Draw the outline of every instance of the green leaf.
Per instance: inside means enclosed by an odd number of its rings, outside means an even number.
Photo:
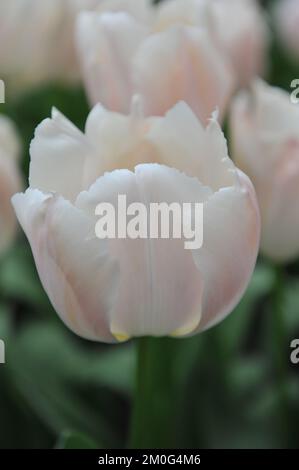
[[[116,423],[118,417],[117,413],[119,397],[114,393],[129,395],[132,387],[134,370],[134,355],[130,345],[114,346],[113,348],[96,346],[90,350],[81,346],[80,341],[74,336],[60,323],[51,324],[45,321],[27,326],[10,342],[8,368],[11,385],[45,425],[49,427],[55,434],[59,434],[65,429],[78,429],[100,442],[105,446],[120,445],[120,430]],[[85,398],[92,395],[92,400]],[[82,341],[82,345],[87,344]]]
[[[29,245],[24,238],[23,242],[19,241],[6,255],[1,261],[0,268],[0,290],[3,296],[26,301],[39,306],[39,307],[47,301],[33,263]]]
[[[64,431],[60,437],[55,447],[57,449],[98,449],[99,447],[94,440],[80,433],[69,431]]]
[[[114,389],[121,393],[131,394],[135,367],[135,356],[131,344],[115,346],[103,348],[98,347],[91,351],[79,347],[75,337],[59,322],[51,324],[47,322],[37,322],[26,327],[21,333],[18,338],[16,346],[17,357],[16,362],[21,365],[23,361],[29,362],[42,370],[46,367],[48,375],[52,375],[58,379],[71,379],[80,382],[87,382],[96,384]]]
[[[297,278],[293,279],[289,278],[284,287],[283,298],[284,302],[283,309],[283,314],[286,324],[287,329],[290,334],[295,334],[295,332],[298,332],[299,326],[299,298],[298,294],[299,288],[299,281]]]
[[[11,317],[10,313],[9,308],[6,304],[2,303],[1,305],[0,303],[0,339],[4,340],[8,340],[11,334],[12,325],[11,324]]]

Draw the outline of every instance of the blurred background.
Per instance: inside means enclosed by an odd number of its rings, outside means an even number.
[[[156,354],[159,362],[171,359],[168,379],[173,381],[174,397],[164,393],[161,385],[157,391],[155,384],[160,378],[158,369],[154,370],[147,384],[149,392],[162,409],[174,405],[176,413],[172,413],[166,426],[159,431],[163,445],[175,448],[293,448],[299,445],[299,365],[292,365],[290,359],[290,341],[299,337],[299,262],[284,268],[278,277],[275,268],[264,259],[259,259],[250,286],[240,304],[226,320],[212,330],[190,339],[182,340],[165,340],[163,353],[157,341]],[[14,245],[0,260],[0,337],[6,343],[6,365],[0,365],[0,448],[75,448],[88,447],[117,448],[127,446],[135,373],[135,341],[116,346],[89,343],[75,336],[59,320],[39,282],[28,242],[20,231]],[[16,124],[22,139],[24,183],[27,181],[29,158],[28,148],[36,126],[50,114],[52,106],[56,107],[78,126],[83,129],[89,109],[83,88],[52,84],[39,86],[7,99],[5,104],[0,104],[0,112],[12,118]],[[267,81],[290,91],[290,82],[299,77],[299,66],[279,46],[277,37],[273,34]],[[280,324],[275,312],[278,303],[283,311]],[[264,1],[263,5],[269,13],[273,1]]]

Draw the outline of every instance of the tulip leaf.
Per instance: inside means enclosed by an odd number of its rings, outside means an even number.
[[[55,447],[57,449],[98,449],[99,447],[94,440],[80,433],[69,431],[64,431],[61,435]]]
[[[16,246],[11,249],[1,261],[0,268],[0,289],[3,296],[26,301],[39,306],[48,302],[42,288],[32,261],[32,257],[29,246],[24,239],[24,243],[19,242]]]
[[[86,348],[86,341],[81,341],[73,335],[58,321],[50,325],[47,321],[26,325],[10,343],[8,369],[10,373],[11,385],[45,425],[49,427],[54,434],[59,434],[66,429],[79,430],[106,446],[115,445],[121,445],[117,420],[122,412],[121,403],[125,401],[130,392],[133,380],[134,366],[134,357],[132,349],[129,345],[111,348]],[[94,400],[87,400],[83,397],[88,393],[94,396]]]

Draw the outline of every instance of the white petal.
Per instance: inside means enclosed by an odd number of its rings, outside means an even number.
[[[193,252],[195,262],[202,274],[204,286],[203,291],[203,318],[198,330],[206,329],[218,323],[231,311],[241,298],[248,284],[254,268],[259,247],[260,233],[260,221],[259,212],[253,187],[247,176],[239,172],[241,187],[223,189],[214,194],[204,205],[204,234],[203,247],[199,250]]]
[[[134,74],[137,91],[145,97],[146,114],[151,115],[162,115],[176,103],[182,100],[188,103],[199,118],[205,123],[217,106],[219,108],[222,118],[233,88],[233,78],[223,58],[213,46],[211,41],[205,32],[197,28],[190,28],[177,26],[171,28],[165,32],[154,34],[147,38],[141,45],[134,60]]]
[[[256,120],[255,124],[260,136],[265,141],[275,140],[277,142],[284,138],[297,138],[299,131],[299,109],[291,101],[289,93],[277,87],[272,87],[268,85],[260,79],[254,81],[252,85],[252,90],[253,94],[252,98],[251,110]]]
[[[285,262],[295,260],[299,252],[299,206],[298,202],[299,179],[299,141],[294,141],[286,142],[282,152],[279,156],[277,163],[274,167],[271,176],[271,184],[267,185],[268,194],[262,205],[262,230],[261,249],[263,253],[272,259],[277,262]],[[264,184],[266,186],[266,182],[270,175],[265,175],[266,180]]]
[[[298,214],[296,202],[298,191],[298,155],[299,115],[298,108],[291,103],[289,95],[285,91],[269,86],[260,80],[255,82],[252,87],[253,93],[243,93],[237,96],[233,103],[231,117],[232,141],[233,154],[237,164],[252,180],[255,186],[261,212],[262,224],[261,251],[276,262],[289,261],[296,258],[299,250],[298,237]]]
[[[56,110],[53,110],[51,119],[46,119],[37,127],[33,141],[31,142],[30,151],[31,158],[29,183],[30,187],[39,189],[45,192],[56,192],[62,195],[69,200],[73,200],[81,190],[85,188],[84,171],[86,158],[91,151],[89,144],[83,133],[78,129],[66,118]]]
[[[100,12],[105,12],[110,11],[117,12],[123,11],[128,13],[138,20],[148,24],[152,21],[152,18],[154,11],[151,0],[101,0],[96,10]]]
[[[131,64],[132,59],[140,43],[147,36],[147,28],[138,23],[134,18],[124,12],[99,14],[88,12],[83,12],[78,16],[77,31],[77,42],[79,55],[81,62],[87,90],[91,103],[95,104],[99,102],[103,103],[106,107],[114,111],[129,112],[131,99],[134,92],[132,87]]]
[[[205,130],[188,106],[184,103],[179,103],[167,113],[165,117],[154,122],[146,138],[154,145],[158,152],[160,161],[164,164],[178,169],[190,176],[195,176],[205,185],[211,187],[215,192],[222,187],[235,185],[235,178],[234,166],[228,156],[227,145],[224,135],[220,127],[213,118]]]
[[[178,24],[197,26],[201,24],[201,17],[200,13],[203,6],[203,2],[194,0],[174,0],[170,1],[162,2],[157,6],[157,12],[156,29],[161,31],[166,29],[173,25]]]
[[[110,319],[112,331],[116,337],[124,337],[148,335],[160,336],[172,334],[185,335],[194,330],[200,321],[201,315],[202,279],[200,272],[196,268],[190,250],[186,250],[182,239],[133,239],[127,238],[108,241],[110,255],[118,260],[120,272],[120,285],[118,298]],[[79,208],[93,215],[96,207],[100,202],[111,202],[116,208],[118,195],[124,193],[127,197],[127,206],[132,202],[143,202],[148,208],[150,202],[200,202],[206,200],[212,192],[203,186],[194,178],[190,178],[176,170],[158,165],[149,164],[136,166],[135,173],[125,170],[115,171],[100,178],[89,191],[81,194],[76,202]]]
[[[232,0],[212,1],[206,0],[206,3],[210,4],[211,26],[211,32],[218,45],[219,49],[230,58],[231,62],[238,77],[240,87],[246,87],[253,78],[264,73],[267,65],[266,56],[270,36],[267,24],[261,9],[256,0]]]
[[[133,109],[130,115],[126,116],[113,112],[106,111],[102,106],[97,104],[91,112],[87,121],[86,128],[86,135],[93,148],[97,150],[93,154],[89,156],[89,166],[86,170],[85,175],[88,182],[87,187],[97,179],[97,177],[108,171],[119,169],[133,169],[138,163],[146,163],[158,161],[159,156],[146,137],[147,132],[151,125],[150,120],[145,120],[142,115],[140,117],[137,111]],[[133,105],[136,100],[133,98]]]

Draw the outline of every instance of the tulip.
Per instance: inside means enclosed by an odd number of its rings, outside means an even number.
[[[16,1],[6,0],[1,0],[0,5],[0,77],[6,79],[8,92],[18,91],[28,87],[51,81],[59,81],[69,83],[77,82],[80,76],[73,39],[76,14],[82,9],[92,8],[96,7],[100,0],[20,0]]]
[[[222,119],[234,87],[234,80],[232,72],[226,61],[213,45],[207,32],[198,28],[177,25],[161,32],[154,32],[147,23],[141,22],[124,12],[98,14],[93,12],[84,12],[79,15],[77,27],[77,38],[78,50],[86,88],[91,104],[103,103],[108,109],[126,114],[130,112],[130,102],[135,93],[143,95],[145,114],[162,116],[180,100],[185,101],[205,124],[213,111],[217,106]]]
[[[159,9],[156,28],[163,29],[173,24],[188,24],[207,28],[212,38],[222,55],[226,56],[232,65],[240,87],[247,86],[254,76],[264,73],[266,66],[266,55],[269,39],[269,33],[267,24],[256,0],[170,0],[162,4]]]
[[[21,189],[20,173],[19,175],[17,158],[19,153],[19,142],[15,128],[11,121],[7,118],[1,115],[0,116],[0,254],[2,255],[7,249],[12,242],[16,231],[16,219],[10,200],[14,193],[15,193]]]
[[[231,311],[243,295],[254,268],[259,244],[260,220],[254,189],[248,178],[234,166],[228,156],[225,138],[215,118],[204,128],[188,106],[180,102],[163,117],[144,117],[140,102],[134,98],[131,115],[126,116],[109,111],[99,104],[89,113],[84,134],[56,110],[37,128],[30,150],[31,157],[29,187],[26,192],[13,196],[13,204],[18,218],[30,242],[40,279],[54,307],[67,326],[80,336],[92,340],[107,342],[123,341],[132,337],[148,335],[159,336],[169,335],[179,337],[197,333],[218,323]],[[116,207],[119,194],[126,195],[128,203],[137,202],[149,203],[196,202],[204,204],[204,243],[201,249],[185,250],[183,239],[100,239],[94,234],[97,221],[95,210],[100,202],[112,203]]]
[[[276,4],[274,10],[274,18],[276,30],[283,45],[293,59],[299,61],[299,5],[298,0],[282,0]]]
[[[260,208],[262,224],[261,247],[263,253],[276,262],[286,262],[295,259],[299,254],[299,140],[299,109],[291,101],[288,93],[280,89],[272,87],[261,81],[255,81],[250,92],[243,92],[238,95],[233,102],[231,116],[232,154],[237,165],[251,178],[256,190]]]

